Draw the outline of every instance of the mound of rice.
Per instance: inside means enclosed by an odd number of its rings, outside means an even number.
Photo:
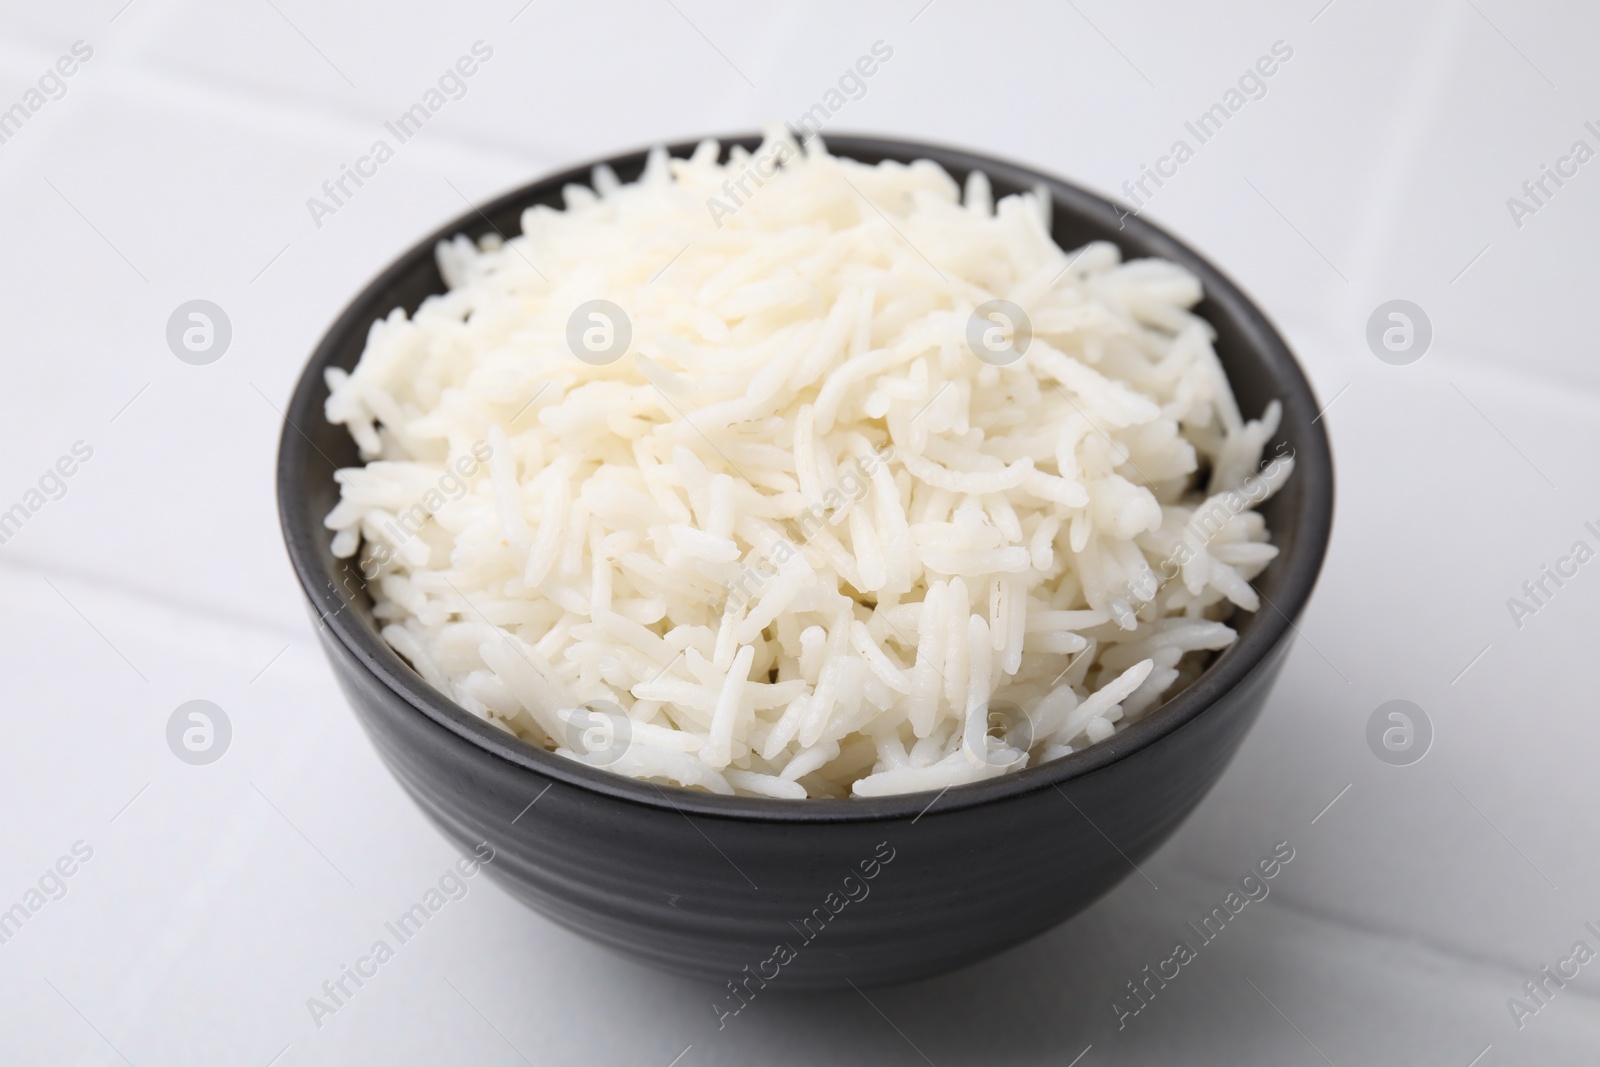
[[[487,721],[562,755],[623,774],[721,793],[786,798],[868,796],[938,789],[1014,771],[1106,739],[1194,677],[1235,635],[1224,619],[1259,605],[1249,582],[1276,555],[1256,506],[1288,478],[1293,457],[1261,458],[1280,418],[1277,405],[1244,422],[1214,352],[1196,277],[1164,260],[1123,261],[1109,242],[1065,252],[1051,240],[1048,196],[994,197],[978,172],[963,189],[936,163],[861,165],[774,131],[756,154],[703,142],[687,161],[656,151],[636,184],[597,167],[592,188],[567,187],[564,210],[530,208],[517,238],[443,242],[436,253],[450,291],[375,323],[355,371],[328,370],[327,417],[353,434],[366,465],[337,472],[343,498],[326,520],[338,557],[360,555],[386,639],[430,684]],[[974,321],[975,308],[998,298],[1024,308],[1032,333],[1001,316]],[[594,300],[609,300],[626,316],[592,314]]]

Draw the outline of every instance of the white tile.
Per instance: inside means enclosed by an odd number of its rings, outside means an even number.
[[[0,956],[0,994],[24,1023],[0,1031],[4,1062],[259,1063],[437,1062],[672,1062],[807,1062],[1068,1063],[1145,1062],[1319,1062],[1450,1064],[1586,1063],[1600,1038],[1594,978],[1585,974],[1518,1031],[1505,1002],[1600,918],[1590,661],[1600,582],[1587,565],[1517,626],[1506,604],[1600,520],[1591,300],[1600,162],[1586,165],[1518,227],[1505,205],[1594,122],[1593,13],[1492,2],[1176,5],[1031,5],[1013,12],[949,0],[874,9],[838,2],[790,11],[695,0],[652,6],[493,3],[341,6],[110,2],[12,11],[0,49],[0,109],[18,99],[74,40],[90,42],[95,57],[0,150],[0,288],[10,339],[0,406],[0,507],[17,500],[80,439],[94,455],[0,552],[0,662],[12,682],[0,777],[0,901],[17,897],[79,839],[95,854]],[[271,479],[281,406],[309,350],[346,301],[392,257],[466,205],[553,168],[642,144],[799,118],[877,40],[894,54],[830,124],[988,150],[1118,195],[1278,40],[1295,54],[1150,200],[1146,210],[1232,273],[1279,323],[1325,399],[1340,481],[1335,537],[1322,583],[1278,689],[1234,767],[1149,869],[1161,891],[1135,878],[1062,930],[963,974],[874,995],[771,997],[718,1033],[705,986],[657,975],[579,941],[482,883],[321,1030],[304,1001],[452,856],[376,761],[321,661],[278,539]],[[1298,849],[1273,891],[1121,1032],[1109,1000],[1271,843]],[[315,225],[305,204],[478,39],[495,51],[455,98],[335,215]],[[208,368],[178,363],[162,338],[168,314],[194,296],[222,304],[236,331],[229,354]],[[1437,731],[1431,752],[1413,767],[1386,767],[1366,748],[1367,717],[1394,697],[1420,704]],[[220,763],[190,768],[165,747],[166,718],[196,697],[224,707],[236,734]],[[1393,368],[1367,350],[1367,316],[1396,296],[1424,307],[1435,337],[1422,362]]]

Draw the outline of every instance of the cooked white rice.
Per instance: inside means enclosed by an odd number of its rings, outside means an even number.
[[[994,201],[982,173],[961,187],[935,163],[862,165],[774,132],[756,155],[704,142],[687,161],[656,151],[633,185],[598,167],[591,188],[568,187],[565,210],[529,209],[518,238],[443,242],[436,253],[450,291],[375,323],[355,371],[328,370],[327,418],[350,429],[367,465],[338,471],[342,500],[327,518],[337,556],[361,555],[385,638],[429,683],[487,721],[562,755],[629,775],[722,793],[794,798],[931,791],[1016,770],[1103,740],[1149,711],[1235,638],[1227,614],[1258,607],[1249,581],[1277,554],[1254,507],[1285,480],[1293,459],[1280,456],[1258,471],[1280,415],[1274,402],[1257,422],[1242,420],[1201,318],[1199,280],[1164,260],[1123,262],[1109,242],[1064,252],[1049,237],[1049,198],[1031,193]],[[1000,366],[977,359],[965,338],[975,307],[998,297],[1026,308],[1034,336],[1019,360]],[[573,309],[600,297],[625,309],[633,334],[626,356],[601,366],[575,357],[566,340]]]

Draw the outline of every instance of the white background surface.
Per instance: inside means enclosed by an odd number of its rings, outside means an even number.
[[[7,1064],[503,1064],[1002,1063],[1099,1064],[1587,1064],[1600,1052],[1599,963],[1517,1029],[1505,1001],[1600,922],[1600,733],[1593,696],[1600,562],[1590,563],[1519,630],[1505,603],[1599,519],[1600,370],[1594,361],[1600,161],[1589,163],[1519,229],[1505,202],[1600,119],[1595,16],[1570,6],[1486,0],[1119,4],[835,3],[793,8],[683,0],[583,6],[503,0],[444,5],[154,0],[8,4],[0,26],[0,107],[10,106],[77,39],[95,56],[0,152],[0,312],[5,323],[0,509],[80,439],[94,456],[0,553],[5,730],[0,750],[0,909],[16,901],[78,839],[94,856],[0,953],[0,1062]],[[348,298],[394,255],[465,207],[542,172],[627,148],[798,117],[880,38],[895,53],[831,127],[947,142],[1020,160],[1115,194],[1279,39],[1294,57],[1157,195],[1147,213],[1207,253],[1262,303],[1299,353],[1325,403],[1339,474],[1337,525],[1328,564],[1282,682],[1235,765],[1170,845],[1089,912],[1029,945],[957,975],[871,994],[767,996],[717,1032],[710,987],[645,970],[564,933],[479,878],[320,1030],[304,1003],[455,859],[380,766],[332,684],[280,546],[270,480],[281,406],[311,346]],[[1263,855],[1286,839],[1297,854],[1272,889],[1120,1033],[1110,1003]],[[480,38],[495,54],[448,107],[319,229],[304,204]],[[233,720],[233,746],[218,764],[191,768],[167,751],[164,724],[180,702],[215,700]],[[1397,296],[1420,303],[1434,324],[1432,349],[1410,367],[1380,363],[1363,340],[1368,314]],[[175,360],[163,336],[172,309],[199,296],[226,308],[235,336],[224,359],[200,368]],[[1421,705],[1437,735],[1420,764],[1391,768],[1367,750],[1367,717],[1394,697]]]

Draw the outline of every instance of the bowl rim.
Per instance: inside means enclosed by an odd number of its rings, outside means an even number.
[[[1331,453],[1312,387],[1290,349],[1265,315],[1226,274],[1182,241],[1107,197],[1033,167],[959,148],[874,135],[840,133],[824,139],[835,156],[932,160],[948,170],[974,170],[1025,188],[1045,186],[1055,207],[1066,206],[1078,215],[1107,214],[1152,254],[1178,262],[1201,278],[1206,303],[1226,308],[1240,325],[1253,359],[1273,368],[1282,382],[1283,427],[1300,422],[1294,481],[1300,482],[1291,549],[1275,559],[1278,600],[1265,602],[1250,626],[1197,679],[1115,736],[1045,763],[974,783],[881,797],[786,799],[723,795],[635,779],[548,752],[487,723],[435,689],[345,604],[321,559],[331,535],[300,490],[296,475],[312,443],[298,424],[322,417],[327,390],[323,373],[355,333],[364,336],[377,316],[369,305],[433,257],[438,242],[480,229],[482,221],[569,184],[588,185],[595,165],[636,166],[651,148],[616,153],[528,181],[465,211],[408,248],[353,297],[323,334],[302,371],[285,410],[276,468],[276,496],[286,549],[302,591],[334,640],[391,693],[431,721],[486,753],[555,782],[639,806],[731,820],[780,823],[915,820],[937,805],[946,813],[1062,785],[1139,752],[1182,728],[1247,679],[1287,637],[1315,587],[1331,534],[1334,484]],[[742,133],[714,138],[725,155],[736,144],[752,151],[762,135]],[[674,157],[687,156],[705,137],[665,146]]]

